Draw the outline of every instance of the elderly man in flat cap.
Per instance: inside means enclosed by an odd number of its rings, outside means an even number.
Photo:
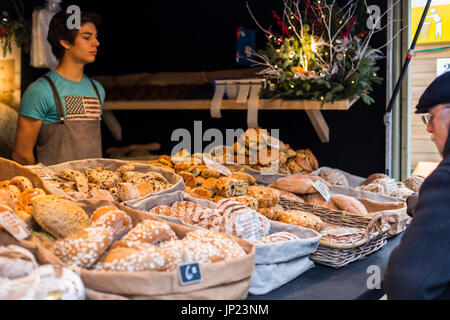
[[[384,288],[388,299],[416,300],[423,299],[450,299],[450,141],[449,137],[450,119],[450,72],[446,72],[434,80],[424,92],[418,103],[416,113],[423,114],[422,118],[427,126],[427,131],[432,133],[432,138],[444,159],[435,170],[423,183],[417,199],[412,220],[404,233],[400,243],[391,253],[384,279]]]

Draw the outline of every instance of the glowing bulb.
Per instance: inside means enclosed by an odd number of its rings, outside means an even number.
[[[355,84],[355,81],[351,81],[352,84]]]

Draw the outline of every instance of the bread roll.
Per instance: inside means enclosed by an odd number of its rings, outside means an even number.
[[[249,185],[247,181],[226,177],[222,177],[217,180],[216,185],[216,189],[218,194],[224,197],[230,197],[239,196],[247,194]]]
[[[349,183],[345,175],[339,171],[331,169],[325,169],[320,172],[320,177],[321,177],[332,185],[350,186],[349,185]]]
[[[272,188],[267,187],[255,186],[250,186],[248,189],[248,194],[258,200],[258,208],[264,208],[273,207],[277,205],[280,199],[280,193],[276,190]]]
[[[16,201],[13,194],[7,189],[0,189],[0,205],[4,205],[14,210],[17,202]]]
[[[256,210],[257,210],[258,206],[258,200],[252,196],[248,195],[244,195],[242,196],[234,197],[230,198],[233,199],[237,201],[251,209]]]
[[[213,197],[213,193],[209,190],[203,187],[196,187],[198,188],[194,188],[191,190],[186,191],[193,196],[196,197],[207,199],[209,199]]]
[[[310,194],[305,197],[305,199],[306,203],[314,205],[318,205],[318,206],[336,210],[339,210],[336,206],[331,200],[327,202],[320,193],[313,193],[315,194]]]
[[[93,214],[90,219],[91,223],[90,227],[102,227],[107,229],[111,231],[113,235],[114,239],[118,239],[131,230],[132,226],[132,221],[129,215],[115,207],[111,206],[112,207],[102,207],[97,209]]]
[[[21,192],[25,192],[24,191],[29,189],[33,189],[33,185],[31,181],[27,178],[22,176],[17,176],[10,180],[9,185],[13,185],[19,188]]]
[[[211,178],[220,178],[221,175],[220,172],[214,169],[208,168],[204,168],[201,173],[201,176],[206,179]]]
[[[65,199],[60,195],[47,195],[37,197],[32,200],[32,215],[36,222],[46,231],[58,239],[67,237],[80,231],[89,226],[89,218],[83,209],[78,206],[75,202]]]
[[[115,199],[111,193],[111,192],[107,190],[94,188],[89,191],[88,196],[89,199],[98,200],[102,200],[115,201]]]
[[[113,241],[113,235],[111,231],[105,228],[99,227],[89,227],[80,232],[71,235],[63,239],[57,240],[54,246],[54,254],[61,259],[64,263],[82,268],[88,268],[93,265]]]
[[[196,180],[195,176],[191,173],[187,172],[178,172],[179,175],[183,178],[185,185],[189,187],[194,188],[196,187]]]
[[[124,202],[131,200],[134,200],[140,198],[141,196],[139,191],[135,185],[131,183],[119,183],[117,187],[118,194],[121,201]]]
[[[18,200],[19,205],[21,205],[23,207],[31,206],[31,201],[35,198],[39,196],[45,196],[46,194],[47,193],[43,190],[39,188],[35,188],[33,189],[29,189],[21,193]]]
[[[135,272],[138,271],[163,271],[167,269],[168,265],[168,258],[165,252],[157,247],[146,243],[130,241],[120,241],[114,243],[108,251],[102,256],[94,267],[95,270],[110,271]]]
[[[363,185],[367,185],[374,181],[374,180],[379,179],[389,179],[391,178],[387,175],[383,173],[375,173],[371,175],[363,182]]]
[[[320,217],[308,212],[297,210],[287,210],[279,215],[279,221],[290,224],[297,225],[307,228],[313,229],[318,232],[320,232],[323,226],[323,223]]]
[[[241,171],[235,171],[230,175],[228,177],[247,181],[250,186],[256,184],[256,179],[252,176],[251,175]]]
[[[32,253],[25,249],[14,245],[10,245],[6,247],[0,245],[0,278],[6,278],[11,280],[21,278],[26,276],[33,272],[37,265],[33,256]]]
[[[330,184],[320,177],[315,175],[305,174],[299,174],[280,178],[273,184],[269,187],[297,194],[306,194],[317,193],[316,189],[313,185],[317,180],[321,180],[327,187],[331,189],[332,187]]]
[[[271,220],[277,221],[279,216],[284,210],[284,209],[281,205],[277,205],[273,207],[263,208],[259,208],[257,211],[266,217]]]
[[[122,239],[124,241],[135,241],[147,243],[155,245],[161,242],[171,240],[177,238],[174,232],[167,223],[162,221],[150,220],[144,220],[132,228]]]
[[[368,212],[364,205],[358,200],[352,197],[340,194],[333,194],[330,201],[332,201],[336,207],[340,210],[356,214],[364,215],[364,216],[368,214]]]

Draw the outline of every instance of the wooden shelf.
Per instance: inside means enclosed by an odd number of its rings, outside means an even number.
[[[132,100],[130,101],[105,101],[103,108],[105,110],[209,110],[211,105],[211,100],[148,100],[146,101]],[[346,100],[337,101],[332,104],[327,103],[322,106],[320,102],[317,101],[301,100],[264,99],[259,101],[259,110],[347,110],[357,101],[355,100],[350,101]],[[247,103],[243,104],[239,104],[232,100],[226,99],[222,101],[221,110],[247,110]]]

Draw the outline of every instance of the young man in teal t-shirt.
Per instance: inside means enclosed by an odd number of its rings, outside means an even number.
[[[102,157],[101,148],[101,136],[100,123],[103,103],[105,99],[105,92],[102,86],[96,81],[90,79],[83,73],[85,64],[94,62],[99,45],[97,30],[100,23],[100,17],[92,13],[81,13],[81,20],[80,29],[69,29],[67,21],[71,16],[62,10],[53,17],[49,27],[48,40],[52,48],[52,52],[59,61],[59,65],[29,86],[22,97],[16,134],[15,146],[12,156],[15,161],[24,165],[30,165],[38,162],[48,165],[73,160]],[[36,146],[37,160],[33,153]]]

